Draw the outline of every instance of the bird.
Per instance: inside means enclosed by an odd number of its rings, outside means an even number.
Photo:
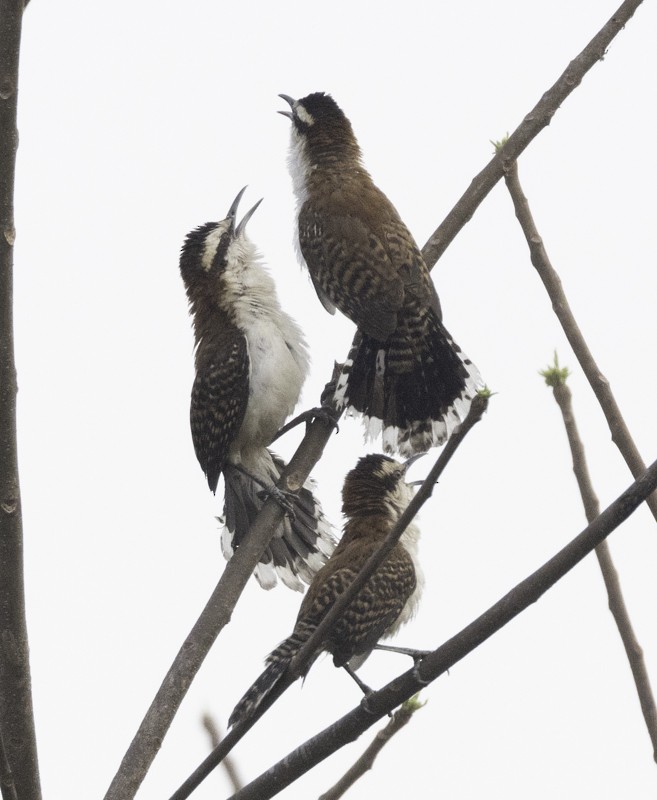
[[[318,91],[298,100],[282,93],[291,110],[278,111],[292,121],[288,163],[296,202],[297,234],[295,242],[301,263],[306,265],[319,299],[327,311],[335,313],[336,308],[356,324],[358,330],[335,387],[334,400],[338,409],[347,409],[350,414],[363,417],[367,436],[374,439],[381,433],[384,451],[408,456],[442,444],[465,417],[475,393],[484,386],[477,368],[458,346],[443,324],[439,300],[428,269],[416,242],[387,196],[377,187],[363,165],[362,153],[349,120],[330,94]]]
[[[309,369],[309,354],[301,328],[280,306],[274,281],[262,262],[260,254],[245,233],[247,223],[261,202],[255,204],[236,225],[236,213],[246,186],[238,194],[224,219],[199,226],[186,236],[180,255],[180,270],[189,303],[195,337],[195,377],[191,393],[190,422],[194,450],[211,491],[216,494],[220,474],[224,476],[224,526],[221,538],[223,553],[228,560],[242,541],[268,494],[274,494],[288,509],[254,572],[262,588],[273,588],[279,578],[290,588],[302,591],[335,548],[335,536],[313,492],[313,482],[307,481],[297,495],[284,496],[275,486],[286,463],[267,448],[286,418],[293,412]]]
[[[330,559],[315,576],[302,601],[292,634],[268,655],[264,671],[237,704],[229,719],[231,726],[250,718],[281,679],[292,660],[340,596],[349,587],[371,555],[378,549],[413,497],[415,489],[405,479],[407,469],[418,455],[403,463],[385,454],[374,453],[363,456],[346,476],[342,491],[342,511],[346,518],[343,535]],[[391,637],[415,615],[425,582],[418,556],[419,527],[412,521],[384,561],[369,578],[319,644],[304,674],[322,651],[330,652],[336,667],[345,667],[352,677],[381,639]],[[423,655],[423,651],[414,651],[399,648],[400,652]]]

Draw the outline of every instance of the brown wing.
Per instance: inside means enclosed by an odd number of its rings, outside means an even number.
[[[299,216],[299,238],[300,248],[315,284],[329,297],[331,301],[363,331],[378,341],[385,341],[397,329],[399,312],[409,304],[437,305],[437,298],[426,267],[414,239],[387,198],[372,184],[363,189],[362,181],[350,186],[348,181],[342,183],[339,189],[323,192],[321,201],[309,200],[302,206]]]
[[[200,343],[196,360],[197,372],[192,390],[190,414],[191,432],[196,455],[207,478],[210,489],[215,492],[229,447],[239,430],[243,420],[248,400],[249,378],[249,361],[246,339],[235,327],[222,332],[221,340]]]
[[[335,666],[341,666],[354,656],[369,651],[399,616],[416,585],[415,572],[411,558],[401,545],[397,545],[390,555],[367,582],[329,633],[324,648],[333,654]],[[317,625],[339,597],[353,581],[372,550],[354,545],[333,556],[315,578],[302,604],[297,625]]]

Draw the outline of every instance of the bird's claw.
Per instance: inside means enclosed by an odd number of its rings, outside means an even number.
[[[296,426],[304,422],[308,424],[314,420],[319,419],[339,432],[339,427],[338,423],[339,413],[329,405],[323,405],[303,412],[279,429],[272,441],[276,440]]]
[[[283,490],[275,486],[263,487],[256,495],[261,499],[266,499],[271,498],[275,500],[284,511],[286,516],[292,521],[296,520],[296,515],[293,504],[294,494]]]

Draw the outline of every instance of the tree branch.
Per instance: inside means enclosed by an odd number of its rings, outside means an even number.
[[[303,675],[330,630],[372,575],[390,553],[422,506],[429,498],[437,481],[454,454],[471,429],[482,417],[488,406],[489,393],[476,394],[465,420],[452,434],[433,467],[411,501],[376,552],[372,554],[355,579],[338,598],[291,662],[288,673],[293,680]]]
[[[631,18],[642,0],[626,0],[588,44],[570,63],[554,85],[544,93],[540,100],[508,139],[503,148],[472,181],[469,187],[423,247],[422,253],[427,266],[431,269],[466,223],[471,219],[480,204],[495,185],[505,174],[507,162],[515,161],[538,134],[548,125],[561,105],[579,84],[590,69],[605,56],[608,47],[615,37]]]
[[[451,436],[429,474],[378,550],[369,559],[345,592],[337,599],[312,635],[299,651],[284,674],[261,702],[252,715],[233,727],[218,746],[181,785],[169,800],[185,800],[189,796],[276,701],[304,672],[320,647],[326,633],[389,553],[426,500],[430,497],[435,483],[454,453],[469,431],[481,418],[488,405],[488,394],[483,392],[475,397],[465,420]]]
[[[625,521],[657,486],[657,460],[643,475],[636,481],[574,539],[534,573],[523,581],[464,629],[426,657],[418,664],[363,700],[360,705],[296,749],[233,796],[230,800],[268,800],[319,763],[345,745],[355,740],[378,720],[444,673],[538,599],[607,537],[616,528]]]
[[[214,750],[221,745],[222,737],[215,719],[208,713],[203,716],[202,721],[204,727],[208,733],[210,740],[211,749]],[[233,759],[229,754],[223,760],[223,767],[235,792],[242,788],[244,784],[239,774],[239,772]]]
[[[119,768],[105,796],[105,800],[128,800],[134,797],[156,755],[176,713],[191,683],[220,632],[229,622],[234,608],[247,582],[266,547],[284,512],[276,500],[268,499],[243,542],[229,561],[205,608],[177,654],[123,759]],[[320,457],[333,429],[328,423],[318,419],[309,425],[306,435],[284,472],[277,486],[289,492],[298,492]],[[230,733],[223,739],[223,744],[230,741]]]
[[[657,711],[641,648],[634,632],[624,600],[617,571],[614,565],[607,542],[603,541],[595,549],[609,599],[609,608],[615,620],[629,662],[644,718],[653,747],[653,758],[657,762]],[[583,444],[580,438],[573,412],[571,391],[566,383],[567,371],[559,370],[555,355],[555,366],[543,372],[547,384],[553,388],[553,393],[562,415],[573,460],[573,470],[577,481],[584,506],[587,519],[589,523],[599,515],[599,502],[592,485],[588,468]]]
[[[326,792],[320,796],[319,800],[337,800],[361,777],[369,770],[373,768],[375,759],[390,739],[408,723],[416,710],[422,707],[424,703],[418,703],[415,698],[411,698],[402,704],[385,727],[377,733],[373,741],[348,771],[340,778],[338,782]]]
[[[221,597],[224,591],[236,599],[243,587],[242,577],[225,575],[239,554],[238,550],[231,560],[222,577],[226,585],[218,585],[200,619],[178,654],[136,735],[104,800],[130,800],[135,794],[156,754],[186,691],[217,635],[229,620],[234,604],[233,600],[222,604]],[[432,266],[473,214],[479,204],[504,173],[505,160],[516,158],[550,120],[563,100],[579,83],[584,75],[603,55],[610,42],[631,17],[642,0],[628,0],[622,4],[616,13],[569,67],[561,78],[545,95],[510,138],[504,150],[472,181],[471,185],[427,243],[422,251],[428,266]],[[331,431],[317,422],[311,426],[295,455],[300,461],[296,475],[292,473],[292,463],[279,485],[289,489],[300,484],[320,457]],[[259,541],[265,525],[272,525],[280,518],[277,509],[268,503],[254,526],[257,530],[251,535]],[[235,726],[224,739],[221,746],[226,746],[236,734],[240,726]],[[244,583],[253,568],[244,554]],[[233,569],[238,573],[238,565],[234,564]],[[285,487],[287,475],[290,483]]]
[[[612,440],[617,446],[635,478],[642,474],[646,468],[628,429],[607,380],[600,370],[578,326],[570,307],[558,274],[552,266],[540,235],[537,229],[519,180],[517,162],[507,164],[505,180],[514,205],[516,216],[521,226],[529,247],[531,260],[545,287],[556,315],[579,363],[603,411],[611,433]],[[657,493],[645,501],[657,521]]]
[[[18,141],[17,122],[17,106],[19,59],[23,5],[22,0],[0,0],[0,639],[0,716],[4,745],[18,796],[23,800],[38,800],[41,796],[32,700],[28,640],[25,612],[23,561],[23,534],[17,456],[16,402],[17,387],[13,331],[13,273],[15,160]]]

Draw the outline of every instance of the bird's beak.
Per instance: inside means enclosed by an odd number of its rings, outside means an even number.
[[[261,198],[245,215],[240,222],[235,231],[235,236],[236,238],[243,234],[245,229],[246,225],[264,198]]]
[[[233,227],[236,216],[238,206],[241,199],[243,195],[247,188],[245,185],[240,191],[234,200],[229,210],[226,218],[231,220]]]
[[[422,453],[418,453],[412,456],[405,461],[404,464],[405,471],[407,471],[416,461],[428,453],[422,451]],[[424,479],[422,479],[407,483],[409,486],[416,487],[421,485],[424,483]]]
[[[293,109],[296,102],[293,98],[288,95],[284,94],[277,95],[284,100],[289,104],[291,109]],[[277,113],[287,117],[291,120],[294,119],[292,111],[278,111]]]
[[[406,471],[419,459],[427,454],[426,452],[421,452],[423,453],[418,453],[414,455],[407,459],[404,463],[404,467]]]

